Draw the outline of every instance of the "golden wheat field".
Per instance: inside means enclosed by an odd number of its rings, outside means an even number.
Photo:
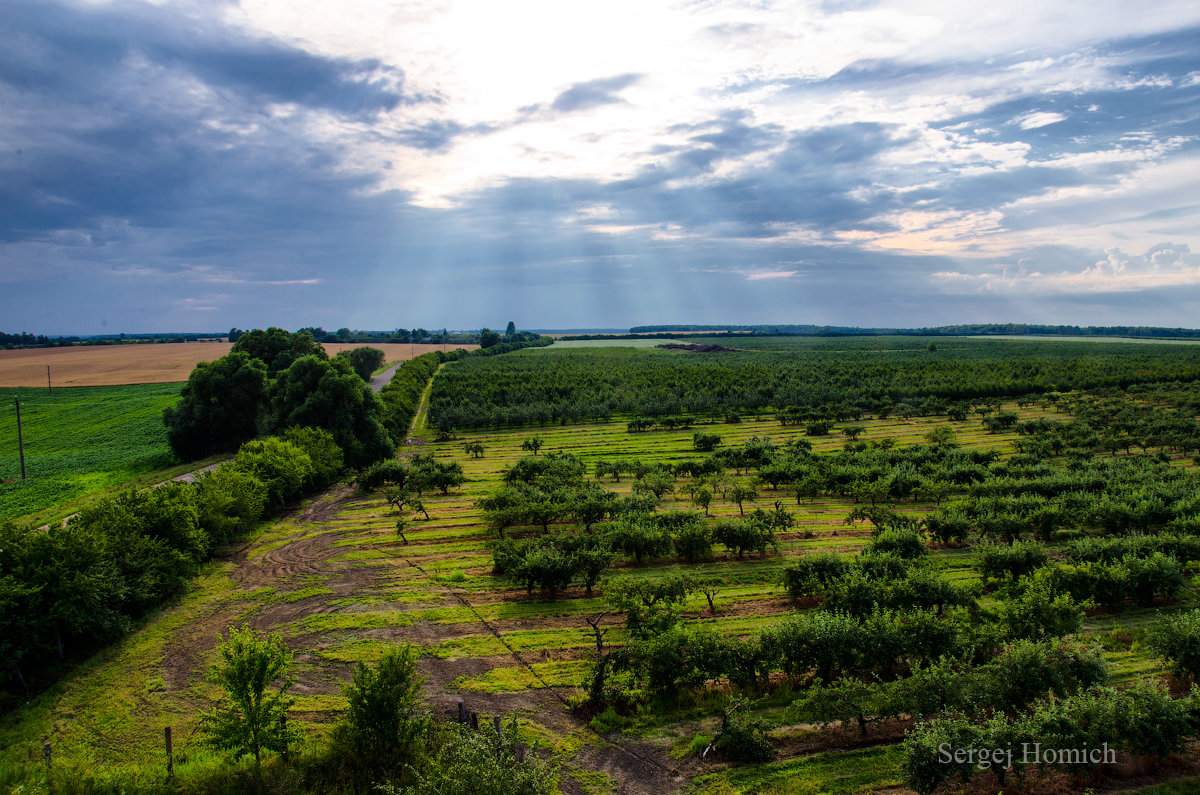
[[[215,360],[229,352],[232,344],[224,342],[190,342],[186,343],[135,344],[0,351],[0,387],[43,387],[47,385],[47,369],[49,365],[50,384],[55,387],[109,386],[129,384],[184,382],[198,362]],[[432,344],[371,344],[384,351],[387,362],[399,362],[430,351],[441,350],[445,346]],[[359,346],[359,344],[331,343],[324,346],[330,355]],[[452,345],[448,347],[474,349],[478,345]]]

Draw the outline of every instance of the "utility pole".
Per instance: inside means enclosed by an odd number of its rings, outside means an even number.
[[[22,481],[26,479],[26,472],[25,461],[23,451],[23,441],[20,416],[20,406],[19,399],[14,398],[16,410],[19,452],[20,456]]]

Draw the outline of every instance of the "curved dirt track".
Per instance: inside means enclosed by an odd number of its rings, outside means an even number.
[[[504,642],[496,622],[484,620],[471,601],[478,595],[439,581],[422,568],[429,560],[410,561],[405,553],[415,548],[377,535],[359,545],[338,545],[337,541],[361,534],[370,518],[381,518],[372,511],[367,520],[348,521],[343,512],[359,517],[365,501],[344,485],[318,496],[278,525],[283,534],[245,545],[231,556],[231,578],[241,592],[255,593],[269,590],[275,595],[255,609],[238,613],[226,606],[181,629],[169,646],[165,678],[171,688],[185,688],[204,674],[199,665],[226,627],[245,621],[257,631],[281,633],[295,653],[297,667],[295,695],[336,696],[351,674],[352,664],[335,658],[350,633],[356,643],[411,643],[430,648],[452,637],[491,634]],[[512,667],[514,661],[537,677],[531,663],[544,661],[540,652],[519,652],[510,648],[499,657],[446,658],[430,654],[420,657],[419,669],[426,678],[425,693],[435,714],[448,718],[456,714],[459,700],[483,716],[520,714],[558,737],[581,733],[592,738],[571,759],[562,779],[563,792],[584,795],[588,788],[570,778],[570,768],[602,772],[611,778],[616,792],[637,795],[664,795],[680,791],[689,780],[659,746],[621,739],[602,739],[592,734],[585,718],[566,708],[566,697],[574,688],[543,687],[515,692],[461,692],[455,684],[464,677],[481,677],[497,666]],[[410,619],[409,611],[429,604],[407,604],[404,597],[380,603],[378,593],[401,578],[448,606],[462,607],[474,618],[454,625]],[[323,630],[312,624],[313,617],[352,617],[366,610],[387,610],[406,617],[391,624],[351,630]],[[378,550],[388,556],[377,560],[345,559],[347,553],[363,548]],[[300,713],[305,720],[327,721],[337,718],[335,713]]]

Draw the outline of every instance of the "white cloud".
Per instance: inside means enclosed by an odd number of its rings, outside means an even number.
[[[1052,272],[1040,270],[1033,259],[1024,259],[1013,266],[976,273],[966,273],[959,271],[941,271],[931,274],[931,283],[946,292],[1036,295],[1077,295],[1131,292],[1174,287],[1200,286],[1200,255],[1192,253],[1188,246],[1162,242],[1141,254],[1129,254],[1116,248],[1105,251],[1105,257],[1079,270],[1057,270]]]
[[[1027,130],[1040,128],[1052,125],[1066,120],[1067,116],[1059,112],[1035,111],[1014,118],[1010,123],[1015,124],[1023,130]]]
[[[750,281],[767,280],[782,279],[794,277],[799,272],[794,270],[782,270],[778,271],[763,271],[748,273],[745,278]]]

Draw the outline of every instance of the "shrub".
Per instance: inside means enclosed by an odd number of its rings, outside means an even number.
[[[831,552],[803,556],[783,571],[783,584],[789,596],[794,599],[826,593],[850,570],[850,562],[841,556]]]
[[[771,760],[774,756],[774,749],[766,733],[766,722],[746,714],[745,701],[737,701],[725,709],[722,720],[722,725],[718,733],[714,746],[726,758],[735,763],[759,763]]]
[[[866,550],[869,553],[892,553],[904,559],[914,559],[924,556],[927,551],[917,531],[905,529],[886,529],[870,540]]]
[[[209,679],[224,691],[219,704],[201,715],[201,729],[213,749],[229,751],[235,760],[249,754],[254,755],[256,774],[260,769],[262,751],[282,752],[299,737],[296,729],[287,727],[284,719],[293,700],[286,693],[295,682],[289,673],[292,655],[279,635],[259,636],[247,627],[229,630],[228,637],[218,648],[220,659],[212,668]]]
[[[350,768],[367,771],[394,771],[411,764],[418,758],[429,726],[429,716],[424,706],[421,689],[424,678],[417,674],[418,648],[409,645],[391,649],[373,667],[358,663],[353,672],[351,682],[342,688],[347,700],[346,713],[334,731],[334,748],[337,755],[353,756]]]
[[[1164,619],[1150,632],[1149,647],[1159,657],[1171,663],[1175,674],[1181,681],[1190,680],[1200,682],[1200,609],[1187,612],[1178,613]]]
[[[292,427],[283,432],[282,439],[302,450],[309,456],[313,466],[313,472],[305,486],[306,490],[314,490],[325,487],[337,479],[344,465],[344,457],[341,449],[334,440],[333,435],[324,429],[311,427]]]
[[[195,483],[200,525],[215,543],[228,542],[238,534],[246,530],[263,515],[269,495],[266,485],[248,472],[229,465],[223,465],[199,475]]]
[[[280,509],[286,501],[299,494],[312,475],[313,465],[308,455],[297,447],[276,437],[267,438],[248,442],[241,447],[232,462],[232,466],[254,476],[266,486],[269,504],[276,509]]]
[[[977,568],[984,579],[1001,579],[1008,575],[1014,581],[1045,565],[1048,559],[1048,555],[1044,546],[1037,542],[1018,542],[1011,545],[988,544],[979,546],[979,557],[977,561]]]

